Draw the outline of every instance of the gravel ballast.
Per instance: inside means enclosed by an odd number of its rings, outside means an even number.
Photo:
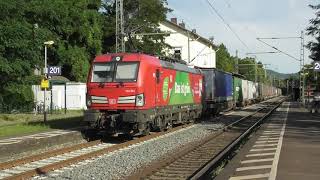
[[[225,125],[218,123],[203,123],[201,124],[196,124],[190,127],[144,142],[110,153],[102,156],[93,160],[90,160],[49,173],[46,177],[49,179],[122,179],[127,176],[128,176],[141,167],[163,157],[165,157],[167,153],[181,147],[181,148],[187,144],[204,138],[211,134],[214,131],[223,127]],[[40,178],[39,176],[34,179]],[[45,177],[41,177],[42,180]]]

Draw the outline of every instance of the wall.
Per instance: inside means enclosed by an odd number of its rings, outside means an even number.
[[[63,85],[53,85],[51,91],[46,91],[46,108],[50,108],[51,98],[51,92],[52,94],[52,100],[53,108],[56,109],[64,109],[65,107],[65,92],[66,94],[66,108],[70,110],[73,110],[86,109],[86,84],[84,83],[67,83],[66,86],[66,92],[65,90],[65,86]],[[38,85],[33,85],[32,88],[34,95],[36,104],[39,105],[44,102],[44,91],[41,91],[40,86]]]
[[[215,68],[216,66],[216,55],[215,51],[213,47],[206,45],[208,44],[203,43],[196,39],[190,39],[189,48],[190,46],[190,60],[194,60],[190,63],[188,63],[188,35],[178,31],[173,28],[170,28],[170,27],[160,23],[159,27],[161,31],[168,32],[172,32],[172,34],[171,34],[165,38],[165,42],[171,46],[177,49],[181,49],[181,58],[190,65],[201,67],[210,68]]]

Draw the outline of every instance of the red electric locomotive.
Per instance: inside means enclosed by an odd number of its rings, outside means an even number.
[[[97,56],[92,63],[88,77],[87,84],[87,102],[88,110],[86,111],[84,120],[88,123],[89,127],[86,132],[103,132],[107,134],[123,133],[133,135],[144,134],[148,134],[150,130],[163,130],[169,128],[174,124],[179,124],[193,121],[201,116],[202,106],[201,102],[203,87],[203,78],[200,71],[196,69],[190,68],[187,65],[175,62],[161,60],[157,57],[139,53],[120,53],[116,54],[109,54]]]

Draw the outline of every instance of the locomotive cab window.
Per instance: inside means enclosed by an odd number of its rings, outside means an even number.
[[[128,81],[136,81],[138,72],[138,63],[136,62],[122,62],[117,64],[116,71],[115,81],[117,82]]]
[[[113,62],[109,62],[107,63],[96,63],[93,65],[92,74],[92,82],[98,82],[96,83],[107,82],[135,82],[137,79],[139,63],[137,62],[116,62],[118,63]]]
[[[114,70],[114,63],[98,63],[94,64],[92,72],[92,82],[112,82],[113,78]]]

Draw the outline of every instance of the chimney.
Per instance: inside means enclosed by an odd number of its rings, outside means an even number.
[[[185,23],[182,21],[183,22],[179,23],[179,27],[180,26],[183,28],[185,28]]]
[[[196,29],[192,29],[192,33],[195,33],[196,35]]]
[[[177,24],[177,18],[171,18],[171,22],[175,24]]]

